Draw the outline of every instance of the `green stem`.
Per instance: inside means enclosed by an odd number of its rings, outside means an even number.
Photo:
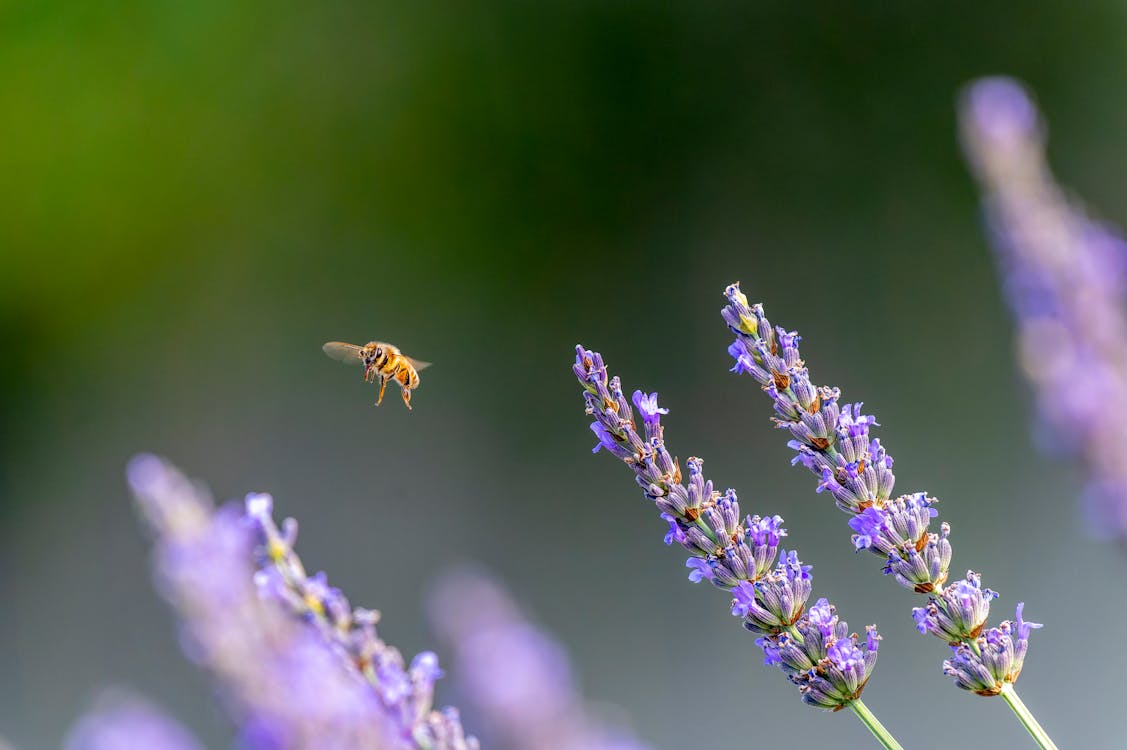
[[[699,514],[694,523],[698,526],[707,537],[714,543],[718,541],[715,534],[705,521]]]
[[[886,750],[904,750],[898,742],[879,721],[876,717],[867,707],[859,697],[847,703],[851,709],[865,725]]]
[[[786,632],[800,644],[804,644],[804,638],[801,634],[793,624],[791,624],[785,628],[785,632]]]
[[[1012,684],[1008,683],[1003,686],[1000,694],[1033,738],[1043,750],[1057,750],[1057,746],[1038,722],[1016,693]]]

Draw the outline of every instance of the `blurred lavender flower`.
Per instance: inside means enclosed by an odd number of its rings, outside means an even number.
[[[271,596],[286,586],[270,587],[254,570],[255,526],[233,505],[214,510],[210,496],[164,461],[146,454],[130,461],[128,477],[139,506],[156,536],[156,575],[158,587],[180,616],[183,647],[190,658],[216,675],[226,704],[240,728],[238,745],[253,750],[357,749],[395,750],[419,748],[459,750],[477,748],[472,740],[463,741],[455,719],[432,719],[428,703],[420,700],[424,685],[438,675],[432,658],[423,656],[406,680],[400,680],[401,701],[386,704],[386,693],[374,688],[369,673],[344,657],[340,639],[332,638],[322,623],[313,618],[314,628],[302,622]],[[351,634],[355,641],[375,650],[374,615],[358,616],[358,632]],[[263,496],[252,496],[251,504],[259,530],[266,522]],[[310,587],[308,607],[325,606]],[[415,713],[409,722],[397,711],[408,704]],[[457,737],[434,737],[432,723]],[[329,608],[338,606],[344,597],[336,597]],[[388,669],[388,680],[402,676]],[[297,527],[289,523],[291,542]]]
[[[141,747],[147,750],[203,750],[203,746],[180,724],[147,702],[137,697],[113,692],[101,696],[92,709],[77,721],[68,734],[64,746],[66,750],[136,750]]]
[[[442,579],[431,598],[431,621],[442,639],[454,650],[457,677],[465,699],[475,705],[494,734],[494,741],[513,750],[644,750],[647,746],[623,730],[607,727],[578,693],[564,647],[528,620],[498,583],[482,573],[465,569],[452,572]]]
[[[353,674],[360,674],[373,689],[381,710],[381,723],[387,726],[398,747],[434,750],[478,750],[477,740],[465,736],[457,710],[449,707],[440,711],[432,710],[435,681],[443,676],[436,654],[428,651],[417,654],[408,665],[399,651],[383,642],[376,634],[379,612],[360,608],[353,609],[341,591],[329,585],[323,571],[309,578],[293,547],[297,537],[297,521],[288,517],[280,530],[272,519],[273,500],[269,494],[254,493],[246,497],[247,515],[257,529],[261,543],[257,550],[260,567],[254,579],[264,597],[280,604],[299,618],[311,624]]]
[[[1006,78],[985,78],[968,86],[961,97],[961,126],[964,151],[981,188],[985,218],[996,253],[1006,295],[1015,315],[1022,367],[1034,386],[1043,432],[1054,439],[1046,447],[1056,456],[1065,449],[1081,457],[1092,475],[1084,499],[1091,530],[1098,535],[1123,538],[1127,533],[1127,372],[1127,244],[1116,230],[1087,216],[1082,207],[1066,197],[1056,183],[1045,158],[1046,129],[1029,95],[1016,81]]]
[[[837,617],[834,608],[823,599],[808,610],[805,605],[811,593],[811,566],[802,565],[794,551],[779,550],[779,542],[786,534],[780,517],[741,516],[735,491],[719,492],[703,477],[701,459],[687,459],[688,479],[684,484],[681,468],[665,447],[660,415],[667,412],[657,406],[656,395],[636,391],[632,397],[644,423],[644,437],[636,431],[633,409],[624,396],[618,376],[609,378],[601,355],[579,346],[573,371],[583,387],[587,413],[596,417],[591,427],[599,441],[594,450],[605,449],[632,469],[638,484],[669,526],[665,544],[676,543],[689,553],[690,581],[706,579],[733,595],[732,611],[748,630],[760,635],[756,642],[765,653],[765,664],[779,666],[799,688],[804,702],[817,707],[838,710],[848,705],[859,713],[864,708],[859,697],[876,663],[879,637],[872,627],[863,643]],[[894,742],[884,729],[885,738],[869,725],[880,740]]]
[[[789,446],[797,453],[791,464],[802,464],[818,478],[817,492],[830,492],[839,508],[849,514],[855,548],[868,549],[885,560],[884,573],[914,592],[930,595],[927,605],[912,610],[919,632],[931,633],[951,643],[956,658],[944,661],[944,672],[956,678],[956,685],[983,695],[997,695],[1020,675],[1030,627],[1016,627],[1007,621],[983,634],[991,600],[998,594],[981,586],[981,576],[969,570],[966,578],[945,587],[952,554],[949,524],[941,524],[939,534],[928,531],[936,500],[921,492],[893,498],[893,461],[878,440],[869,436],[870,428],[879,425],[872,416],[862,415],[860,403],[840,405],[840,389],[814,386],[798,350],[799,335],[771,325],[761,304],[750,306],[736,283],[726,289],[728,304],[721,313],[737,340],[728,348],[736,363],[733,371],[751,374],[774,403],[775,426],[790,433]],[[980,642],[1000,643],[1012,640],[1005,670],[991,664],[990,651],[979,648]],[[989,674],[997,678],[987,686],[982,682]],[[980,681],[958,677],[972,672]],[[1017,606],[1019,623],[1023,604]]]

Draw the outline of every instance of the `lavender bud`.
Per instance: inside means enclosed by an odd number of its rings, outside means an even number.
[[[912,609],[918,632],[932,634],[951,642],[956,642],[976,638],[983,628],[989,613],[989,602],[999,595],[990,589],[981,587],[981,576],[969,570],[965,579],[959,580],[938,594],[930,596],[928,605]]]
[[[1016,622],[1004,621],[998,626],[989,629],[969,643],[961,643],[952,646],[953,656],[943,663],[944,674],[951,676],[958,687],[985,696],[998,695],[1006,683],[1013,684],[1020,674],[1028,646],[1028,639],[1031,629],[1040,628],[1041,624],[1022,621],[1023,603],[1018,603],[1016,611]]]
[[[848,635],[848,625],[838,619],[835,608],[823,598],[810,608],[809,612],[797,621],[793,629],[756,640],[764,652],[766,663],[778,665],[800,689],[804,701],[818,707],[837,711],[859,696],[871,674],[876,662],[880,637],[874,626],[868,627],[864,644],[859,644],[857,635]]]

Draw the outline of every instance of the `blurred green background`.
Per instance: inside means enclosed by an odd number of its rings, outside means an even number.
[[[180,656],[171,617],[150,586],[147,542],[133,517],[122,474],[128,456],[144,449],[168,456],[226,498],[264,489],[303,524],[299,552],[359,603],[383,610],[382,635],[408,652],[433,646],[422,608],[428,584],[451,563],[481,559],[569,645],[589,698],[619,706],[639,735],[656,747],[871,746],[859,722],[809,710],[730,617],[722,594],[684,581],[683,555],[662,546],[663,527],[620,465],[589,453],[593,441],[570,368],[576,341],[601,350],[628,387],[661,391],[673,452],[700,455],[717,484],[738,488],[746,512],[781,513],[817,584],[856,628],[876,620],[886,638],[866,702],[910,748],[1029,746],[1004,704],[958,692],[939,672],[947,648],[914,632],[909,608],[919,602],[879,574],[879,560],[853,554],[846,525],[768,424],[769,405],[749,379],[729,375],[721,289],[736,278],[778,323],[801,330],[814,380],[837,385],[877,415],[903,491],[929,489],[954,528],[954,574],[973,566],[1001,594],[993,620],[1010,616],[1017,599],[1045,629],[1035,634],[1020,692],[1061,746],[1120,747],[1124,559],[1118,549],[1089,542],[1075,506],[1082,479],[1064,463],[1031,452],[1029,396],[1013,364],[1010,327],[955,136],[954,100],[960,85],[981,74],[1010,73],[1031,84],[1051,124],[1051,155],[1060,177],[1106,217],[1126,224],[1127,12],[1120,3],[885,3],[365,2],[41,2],[0,6],[0,634],[0,733],[21,748],[52,748],[104,684],[129,685],[175,713],[214,748],[231,739],[205,678]],[[318,350],[325,339],[394,341],[409,354],[432,362],[408,414],[395,395],[373,410],[375,390]]]

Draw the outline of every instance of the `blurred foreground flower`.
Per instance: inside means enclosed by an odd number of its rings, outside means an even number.
[[[949,644],[954,655],[943,662],[943,670],[959,687],[984,696],[1002,695],[1042,747],[1055,747],[1012,688],[1022,669],[1031,630],[1042,625],[1023,621],[1021,602],[1016,607],[1016,622],[1007,621],[987,629],[990,602],[998,593],[981,586],[981,575],[969,570],[965,578],[947,585],[951,557],[950,526],[943,522],[937,534],[928,530],[937,501],[922,491],[893,498],[893,459],[869,430],[879,425],[873,416],[862,414],[862,403],[842,404],[840,388],[814,385],[799,350],[800,335],[768,321],[762,304],[749,305],[737,282],[727,287],[722,317],[736,338],[727,350],[735,361],[733,372],[750,374],[773,403],[775,427],[789,434],[788,446],[796,452],[792,465],[800,464],[818,478],[816,493],[829,492],[838,508],[848,514],[855,549],[868,549],[886,562],[882,571],[908,590],[928,596],[927,605],[912,609],[918,631],[935,635]]]
[[[261,567],[254,579],[265,599],[278,603],[313,626],[350,674],[361,674],[378,700],[382,724],[395,742],[394,747],[423,748],[427,750],[478,750],[477,741],[464,735],[457,710],[449,707],[439,711],[432,710],[435,682],[444,675],[434,652],[418,653],[408,665],[399,651],[383,642],[376,634],[379,612],[360,608],[353,609],[341,591],[328,585],[325,573],[320,572],[309,578],[293,548],[297,535],[297,521],[287,517],[280,531],[272,519],[272,497],[265,494],[251,494],[246,497],[247,516],[257,527],[261,544],[257,549]]]
[[[1021,363],[1035,390],[1042,427],[1042,446],[1054,456],[1064,449],[1085,461],[1091,475],[1085,497],[1086,514],[1091,530],[1101,537],[1127,537],[1127,244],[1118,231],[1088,216],[1078,203],[1067,198],[1055,181],[1045,158],[1046,128],[1026,90],[1010,78],[986,78],[967,86],[960,101],[963,150],[982,189],[984,214],[999,265],[1003,286],[1016,320]]]
[[[780,517],[741,516],[735,490],[719,493],[703,475],[703,460],[688,458],[688,482],[684,482],[680,465],[665,448],[661,415],[669,412],[657,406],[657,395],[634,391],[633,400],[644,426],[644,436],[638,433],[633,409],[624,396],[618,376],[610,377],[600,354],[577,345],[573,371],[582,386],[587,413],[596,419],[590,426],[598,439],[594,452],[604,449],[632,469],[637,483],[669,526],[664,543],[676,543],[689,554],[690,581],[706,580],[733,595],[731,610],[747,630],[759,635],[756,644],[763,650],[766,664],[778,666],[799,689],[804,703],[835,711],[849,706],[887,749],[901,747],[863,703],[860,696],[876,664],[880,636],[871,625],[861,641],[836,614],[836,608],[823,598],[807,610],[806,604],[812,590],[811,566],[802,564],[794,551],[779,550],[779,542],[786,534]]]
[[[143,699],[114,691],[102,695],[91,710],[78,720],[68,735],[64,746],[66,750],[203,750],[203,746],[180,724]]]
[[[646,750],[647,746],[623,730],[608,727],[578,693],[564,647],[529,621],[498,583],[482,573],[463,568],[448,574],[440,581],[431,599],[430,620],[441,638],[453,648],[456,678],[465,700],[474,705],[492,731],[493,741],[510,750]]]
[[[455,713],[430,710],[433,682],[440,674],[432,654],[421,654],[407,671],[398,653],[375,637],[375,612],[349,610],[343,595],[327,586],[323,574],[307,580],[292,547],[297,524],[288,519],[284,537],[272,525],[268,495],[248,496],[249,519],[234,505],[214,509],[210,496],[161,459],[145,454],[132,460],[127,474],[139,506],[156,536],[156,581],[161,592],[179,614],[183,646],[189,658],[215,674],[223,700],[240,729],[237,744],[251,750],[476,750],[476,741],[464,738]],[[257,540],[265,541],[267,568],[256,573],[254,563]]]

